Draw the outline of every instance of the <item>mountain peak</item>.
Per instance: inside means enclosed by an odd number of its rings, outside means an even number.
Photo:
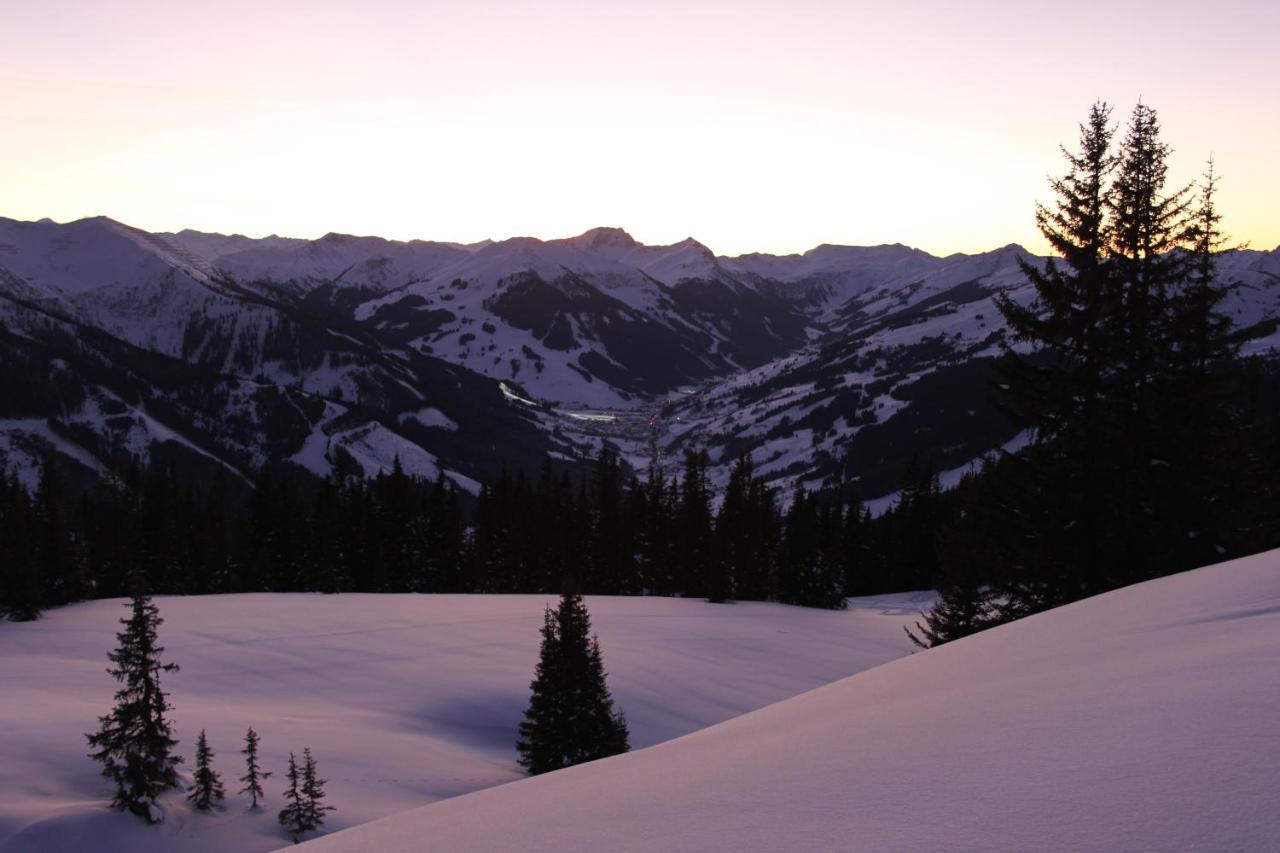
[[[640,245],[630,234],[623,229],[615,227],[595,227],[567,241],[576,248],[584,250],[597,250],[605,248],[620,248],[627,249],[634,248]]]
[[[714,258],[714,253],[706,246],[692,237],[687,237],[677,243],[672,244],[671,248],[676,249],[688,250]]]

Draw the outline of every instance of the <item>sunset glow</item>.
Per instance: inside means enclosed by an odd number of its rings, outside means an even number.
[[[65,220],[101,213],[150,230],[182,229],[314,237],[330,231],[460,241],[523,235],[561,237],[598,225],[620,225],[644,242],[671,242],[693,235],[720,253],[802,251],[818,243],[907,243],[935,253],[982,250],[1014,241],[1043,251],[1031,213],[1092,100],[1112,100],[1118,119],[1140,98],[1159,109],[1179,180],[1192,180],[1212,153],[1223,177],[1220,204],[1233,239],[1270,249],[1280,242],[1280,167],[1277,163],[1280,6],[1273,2],[1165,3],[1156,19],[1148,3],[943,3],[779,2],[325,2],[52,2],[4,4],[0,36],[0,216]],[[1136,53],[1128,35],[1140,27],[1145,37]]]

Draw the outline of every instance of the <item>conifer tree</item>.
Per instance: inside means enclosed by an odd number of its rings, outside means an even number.
[[[521,764],[533,775],[625,752],[629,749],[627,728],[623,715],[615,710],[607,685],[598,639],[591,635],[589,616],[581,596],[567,591],[554,611],[549,606],[544,613],[540,659],[535,672],[530,702],[519,728],[520,737],[517,744]]]
[[[245,738],[245,748],[240,752],[245,756],[246,772],[238,781],[244,783],[244,787],[240,789],[239,793],[249,793],[252,799],[250,808],[257,808],[259,799],[264,797],[262,782],[271,776],[271,772],[261,770],[258,760],[258,747],[261,737],[249,726]]]
[[[31,534],[34,526],[34,511],[30,497],[15,475],[11,478],[0,477],[0,607],[11,621],[31,621],[39,618],[45,601],[44,585],[36,555],[36,545]]]
[[[108,714],[100,718],[100,731],[86,736],[94,751],[89,756],[103,764],[103,774],[117,784],[111,806],[122,810],[127,809],[154,824],[163,817],[154,803],[160,793],[179,784],[175,768],[183,759],[172,752],[177,743],[165,715],[171,708],[159,682],[159,672],[176,672],[178,666],[160,661],[163,648],[157,644],[157,628],[163,622],[150,598],[136,594],[129,604],[131,615],[121,620],[125,628],[117,634],[119,646],[107,656],[115,666],[107,671],[124,686],[116,693],[116,707]]]
[[[1177,428],[1167,419],[1174,355],[1180,348],[1179,331],[1174,319],[1174,294],[1190,272],[1185,245],[1191,230],[1189,188],[1166,189],[1170,147],[1160,139],[1160,126],[1155,110],[1141,102],[1133,109],[1120,152],[1120,162],[1109,203],[1112,213],[1110,256],[1120,290],[1116,305],[1117,345],[1114,355],[1113,411],[1122,441],[1111,513],[1115,520],[1117,571],[1103,580],[1106,586],[1153,576],[1178,555],[1170,527],[1169,499],[1176,499],[1174,469],[1180,461],[1169,456],[1183,452],[1166,441]]]
[[[335,811],[335,807],[321,803],[326,797],[324,787],[327,781],[319,777],[316,763],[308,746],[304,750],[304,761],[300,791],[304,829],[301,831],[309,831],[320,828],[324,822],[326,812]]]
[[[695,452],[690,450],[685,453],[683,478],[680,483],[679,500],[676,511],[675,524],[675,582],[677,591],[690,595],[702,595],[706,568],[713,558],[712,539],[711,493],[707,472],[709,457],[705,450]]]
[[[1197,566],[1218,560],[1228,553],[1262,549],[1250,533],[1266,527],[1265,465],[1257,426],[1247,414],[1247,382],[1237,363],[1241,340],[1221,305],[1234,288],[1218,274],[1218,257],[1227,245],[1216,207],[1218,179],[1211,159],[1201,182],[1189,229],[1188,274],[1172,294],[1172,373],[1160,416],[1165,424],[1161,455],[1169,461],[1172,505],[1163,508],[1170,514],[1166,527],[1179,533],[1181,566]]]
[[[196,755],[196,765],[193,783],[188,790],[188,800],[199,810],[208,812],[216,802],[223,800],[225,795],[221,777],[212,767],[210,763],[215,754],[208,745],[205,731],[201,730],[197,740]]]
[[[1015,469],[1031,479],[1019,486],[1022,492],[1037,499],[1021,506],[1018,511],[1038,515],[1034,522],[1020,525],[1030,538],[1022,553],[1022,575],[1028,582],[1026,594],[1051,606],[1078,596],[1091,582],[1080,577],[1081,565],[1100,575],[1111,546],[1104,532],[1110,473],[1115,468],[1116,426],[1109,402],[1108,381],[1114,370],[1119,290],[1109,258],[1111,183],[1120,159],[1112,150],[1111,106],[1097,101],[1080,129],[1078,153],[1062,148],[1068,171],[1050,184],[1057,202],[1036,207],[1036,225],[1058,256],[1044,264],[1022,263],[1023,272],[1034,287],[1035,301],[1025,305],[1003,295],[996,300],[1015,341],[1030,343],[1036,351],[1029,357],[1008,346],[1000,366],[1005,387],[1002,403],[1031,429],[1037,445],[1028,452],[1035,462]]]
[[[44,457],[34,499],[34,514],[38,529],[36,540],[36,555],[39,577],[43,582],[45,600],[50,603],[65,603],[78,599],[83,592],[80,574],[71,547],[71,540],[63,504],[66,486],[53,453]]]
[[[297,765],[295,753],[290,752],[287,773],[288,787],[285,792],[286,805],[278,814],[278,821],[297,842],[299,835],[308,830],[306,807],[301,788],[301,774]]]
[[[587,574],[582,580],[584,590],[606,594],[617,594],[621,592],[626,578],[630,573],[623,532],[622,503],[622,474],[617,452],[612,446],[604,444],[596,458],[588,493],[590,503],[589,564]]]

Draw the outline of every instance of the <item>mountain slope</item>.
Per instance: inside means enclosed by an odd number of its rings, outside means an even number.
[[[424,842],[446,850],[670,851],[875,850],[1272,850],[1280,843],[1280,818],[1272,795],[1280,778],[1280,744],[1274,736],[1275,685],[1280,682],[1280,552],[1270,552],[1099,596],[903,659],[667,744],[447,801],[318,840],[306,848],[316,853],[417,851]]]

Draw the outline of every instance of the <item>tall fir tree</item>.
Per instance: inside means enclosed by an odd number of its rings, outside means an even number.
[[[1035,463],[1017,470],[1030,478],[1020,489],[1036,499],[1019,507],[1017,512],[1037,515],[1033,523],[1021,525],[1030,538],[1021,554],[1020,587],[1010,595],[1021,607],[1034,598],[1039,606],[1069,600],[1093,583],[1080,577],[1080,565],[1097,574],[1105,573],[1104,560],[1112,545],[1104,539],[1105,508],[1117,427],[1109,407],[1107,380],[1113,369],[1118,289],[1108,257],[1111,231],[1111,182],[1120,160],[1112,150],[1111,106],[1097,101],[1079,130],[1079,152],[1061,149],[1068,168],[1063,176],[1050,182],[1056,203],[1036,206],[1036,225],[1057,255],[1042,267],[1026,261],[1021,266],[1035,293],[1035,301],[1024,305],[1003,294],[996,302],[1009,327],[1012,341],[1033,345],[1031,356],[1007,346],[1000,366],[1005,390],[1000,401],[1033,431]]]
[[[258,758],[258,749],[261,737],[249,726],[245,736],[245,748],[240,752],[245,756],[246,774],[237,780],[245,784],[238,793],[249,793],[251,797],[251,808],[257,808],[259,800],[265,796],[262,783],[273,774],[261,769]]]
[[[188,799],[198,811],[208,811],[218,802],[224,799],[225,794],[221,777],[212,767],[213,750],[208,746],[206,732],[202,729],[197,739],[196,754],[196,764],[192,784],[188,790]]]
[[[1185,449],[1168,442],[1177,429],[1168,419],[1175,355],[1181,348],[1180,327],[1175,321],[1175,294],[1191,273],[1185,246],[1192,232],[1190,187],[1167,188],[1169,146],[1160,138],[1160,124],[1155,110],[1141,102],[1133,109],[1120,150],[1120,161],[1109,201],[1112,215],[1110,257],[1119,291],[1116,301],[1117,346],[1114,352],[1113,410],[1121,441],[1110,516],[1116,520],[1115,553],[1118,563],[1112,575],[1103,579],[1103,588],[1160,574],[1171,560],[1177,561],[1186,532],[1174,529],[1170,500],[1177,501],[1175,470]]]
[[[627,725],[621,712],[615,711],[607,684],[598,639],[591,634],[589,616],[581,595],[566,591],[555,610],[545,610],[539,661],[531,687],[531,699],[519,731],[518,749],[521,765],[533,775],[625,752],[629,749]]]
[[[160,672],[177,672],[176,664],[162,662],[163,647],[157,644],[157,628],[163,622],[149,596],[136,595],[129,604],[130,616],[121,620],[125,629],[117,634],[118,648],[107,655],[114,666],[107,671],[124,686],[115,695],[116,705],[110,713],[100,718],[100,731],[85,736],[94,750],[89,756],[103,764],[103,774],[115,783],[116,789],[112,802],[113,807],[140,815],[153,824],[163,818],[155,802],[161,792],[179,785],[176,767],[183,759],[172,751],[177,743],[165,714],[172,709],[160,684]]]

